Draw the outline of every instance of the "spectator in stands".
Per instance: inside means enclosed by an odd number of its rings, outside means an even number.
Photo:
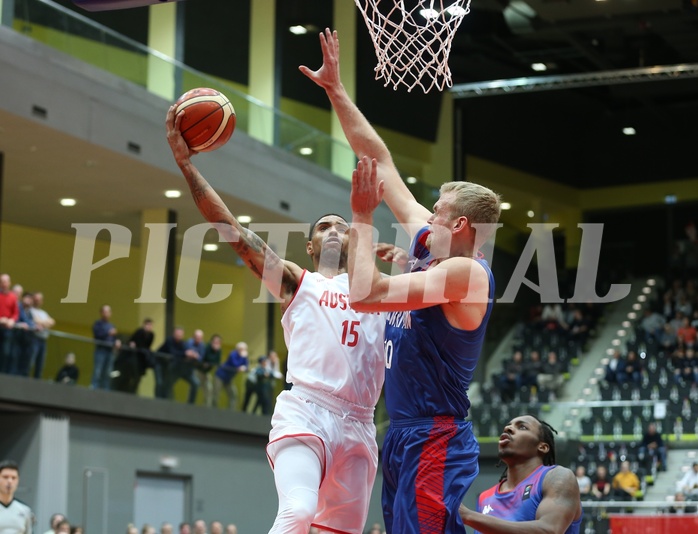
[[[210,527],[210,534],[223,534],[223,526],[221,522],[217,521],[212,521]]]
[[[693,305],[687,296],[685,292],[678,296],[676,307],[676,311],[678,315],[679,311],[683,316],[688,317],[692,316],[693,309]]]
[[[55,326],[55,321],[43,308],[44,300],[44,296],[42,292],[34,292],[33,297],[34,303],[31,312],[36,327],[35,338],[35,342],[34,361],[32,362],[33,370],[32,376],[38,380],[42,377],[45,360],[46,356],[47,344],[50,329]]]
[[[683,320],[685,316],[682,311],[676,311],[674,315],[666,322],[670,324],[675,332],[679,331],[678,330],[682,325]]]
[[[59,522],[55,530],[56,534],[70,534],[71,530],[71,526],[68,520],[67,519],[63,519],[63,520]]]
[[[154,324],[153,320],[149,318],[145,318],[140,326],[132,335],[129,340],[128,344],[130,348],[136,351],[136,358],[138,374],[138,379],[136,385],[136,389],[140,379],[145,373],[147,369],[154,367],[154,362],[152,352],[152,346],[154,339],[154,331],[153,333]]]
[[[693,379],[691,367],[685,356],[685,352],[683,348],[678,348],[672,352],[671,359],[671,365],[673,370],[674,380],[675,383],[680,384],[687,381],[689,382]]]
[[[154,527],[148,524],[144,524],[141,530],[141,534],[156,534],[156,531]]]
[[[683,492],[687,500],[698,501],[698,462],[694,462],[691,469],[687,471],[678,484],[678,488]]]
[[[207,526],[205,521],[201,519],[194,521],[193,530],[193,534],[206,534],[207,532]]]
[[[196,329],[190,339],[185,342],[185,358],[176,361],[174,373],[175,378],[175,382],[179,379],[185,380],[190,386],[188,398],[188,404],[195,404],[196,398],[200,382],[196,372],[196,369],[203,358],[206,348],[206,344],[204,340],[204,332],[200,329]]]
[[[658,464],[658,470],[662,471],[666,471],[666,448],[662,436],[658,433],[656,423],[649,423],[646,431],[643,435],[642,441],[638,451],[641,459],[653,461],[656,460]]]
[[[601,501],[609,499],[611,488],[611,481],[607,477],[607,472],[606,467],[602,465],[597,465],[596,472],[592,484],[591,492],[593,497],[597,500]]]
[[[542,371],[538,378],[538,383],[541,389],[546,389],[552,392],[557,396],[559,396],[561,388],[564,382],[564,374],[562,365],[558,360],[556,351],[549,351],[547,357],[542,366]]]
[[[19,319],[19,306],[16,294],[11,289],[11,279],[9,274],[4,273],[0,275],[0,373],[9,373],[11,364],[12,340],[13,329],[16,321]]]
[[[607,365],[605,371],[605,381],[612,384],[621,383],[625,382],[625,377],[624,373],[625,365],[620,350],[614,349],[612,356]]]
[[[524,363],[523,368],[521,384],[529,387],[534,386],[538,386],[538,378],[543,368],[543,363],[540,358],[540,353],[534,349],[529,356],[529,360]]]
[[[499,379],[499,387],[502,400],[506,402],[514,399],[516,393],[520,388],[522,384],[522,379],[524,370],[523,353],[520,351],[515,351],[510,361],[504,363],[504,370]]]
[[[542,312],[541,319],[544,329],[552,330],[556,330],[560,328],[566,328],[567,326],[564,321],[563,311],[561,305],[558,303],[548,303],[544,305]]]
[[[130,523],[127,525],[127,529],[126,534],[139,534],[138,528],[134,525],[135,524]]]
[[[618,500],[634,500],[640,490],[641,486],[640,481],[636,474],[630,470],[630,462],[626,460],[621,462],[619,472],[613,477],[612,484],[614,498]]]
[[[272,411],[273,393],[273,385],[275,377],[271,362],[267,356],[261,356],[258,361],[258,366],[256,370],[257,379],[256,383],[257,401],[252,413],[257,413],[260,408],[263,415],[271,415]]]
[[[110,376],[112,369],[112,354],[115,349],[119,350],[120,342],[117,338],[117,329],[111,322],[112,311],[110,305],[103,305],[100,309],[100,319],[94,322],[93,327],[93,336],[95,341],[94,354],[94,368],[91,383],[91,388],[108,390],[110,383]]]
[[[589,322],[585,317],[581,309],[576,308],[573,312],[571,320],[568,325],[567,332],[569,340],[574,344],[576,352],[575,356],[579,354],[586,344],[588,340],[589,332]]]
[[[65,516],[60,513],[53,513],[50,518],[50,528],[44,534],[55,534],[58,525],[61,521],[65,520]]]
[[[187,522],[183,522],[179,524],[179,534],[191,534],[191,528],[189,523]]]
[[[223,364],[219,366],[215,374],[214,383],[214,402],[218,401],[219,394],[221,389],[225,389],[228,399],[228,409],[237,409],[237,389],[234,383],[235,375],[239,372],[246,372],[249,366],[248,353],[248,345],[244,342],[239,342],[236,346],[235,350],[231,351],[227,359]]]
[[[686,498],[683,492],[677,491],[674,496],[673,504],[668,510],[669,513],[674,514],[687,514],[696,512],[696,506],[686,506]]]
[[[83,527],[78,525],[79,526],[71,526],[70,530],[70,534],[84,534],[84,530]]]
[[[77,383],[79,376],[79,369],[76,364],[76,357],[74,353],[71,352],[65,355],[64,365],[59,370],[55,378],[55,382],[62,384],[67,384],[72,385]]]
[[[661,333],[664,327],[665,321],[664,317],[648,308],[643,309],[643,317],[640,323],[640,332],[642,333],[645,342],[651,342],[658,341],[658,337]]]
[[[671,290],[664,292],[662,299],[662,312],[665,320],[669,320],[673,317],[675,312],[674,307],[674,303],[673,294]]]
[[[153,367],[151,347],[154,337],[152,319],[145,318],[141,326],[131,336],[119,352],[114,362],[114,376],[111,383],[112,390],[132,393],[136,393],[140,382],[148,367]]]
[[[696,345],[696,340],[698,336],[698,332],[695,326],[692,326],[689,318],[684,316],[681,326],[677,331],[677,336],[680,342],[687,348],[694,348]]]
[[[204,402],[207,407],[212,407],[214,402],[212,370],[221,363],[221,358],[222,338],[219,334],[214,334],[207,344],[197,372],[199,380],[204,392]]]
[[[160,528],[160,534],[173,534],[173,526],[171,523],[167,522],[163,522]]]
[[[640,384],[642,380],[643,365],[637,354],[634,350],[629,350],[625,358],[624,365],[624,377],[626,381],[636,384]]]
[[[272,386],[274,387],[277,379],[284,379],[284,375],[281,370],[280,360],[278,354],[275,350],[270,350],[267,356],[270,365],[272,370]]]
[[[237,528],[235,524],[228,524],[225,529],[225,534],[238,534],[238,532]]]
[[[185,360],[185,350],[184,329],[181,327],[175,327],[171,336],[167,338],[157,351],[158,353],[170,355],[170,358],[156,356],[155,364],[156,378],[156,387],[155,396],[159,398],[172,398],[175,379],[174,373],[177,362]]]
[[[585,466],[579,465],[576,469],[575,474],[579,488],[581,500],[586,500],[591,497],[591,493],[592,483],[590,478],[586,475],[586,471]]]
[[[257,367],[260,365],[258,360],[258,365],[253,368],[248,370],[246,374],[245,385],[245,393],[242,405],[242,410],[247,413],[254,398],[255,404],[257,397]]]
[[[36,348],[35,336],[36,326],[32,316],[33,300],[33,294],[28,292],[23,292],[18,304],[19,308],[19,316],[18,320],[15,324],[15,329],[13,336],[12,348],[13,352],[11,359],[14,364],[14,369],[10,369],[10,373],[22,376],[29,376],[32,362]]]
[[[674,328],[670,323],[665,323],[659,333],[657,334],[656,339],[662,349],[667,353],[671,353],[678,345],[678,337]]]

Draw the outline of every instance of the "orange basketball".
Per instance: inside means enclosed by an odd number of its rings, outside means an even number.
[[[176,102],[176,113],[184,112],[180,127],[183,138],[191,149],[198,152],[212,151],[224,145],[230,138],[235,128],[236,122],[236,117],[234,109],[227,97],[218,91],[210,88],[197,88],[184,93]]]

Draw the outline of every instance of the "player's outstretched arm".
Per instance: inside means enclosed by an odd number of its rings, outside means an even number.
[[[314,71],[305,66],[299,66],[300,71],[325,90],[331,102],[351,147],[359,158],[367,156],[376,160],[378,165],[377,174],[379,179],[385,182],[385,200],[395,217],[411,236],[425,224],[431,214],[428,209],[419,204],[402,180],[395,166],[388,148],[373,127],[349,97],[341,82],[339,68],[339,42],[336,31],[326,30],[319,35],[323,56],[323,64],[319,69]]]
[[[581,514],[581,504],[578,486],[575,476],[569,469],[558,466],[546,475],[543,487],[543,496],[538,508],[535,520],[518,522],[505,520],[470,510],[463,505],[460,506],[459,512],[464,524],[484,534],[563,534],[567,529]]]
[[[400,311],[420,309],[437,305],[452,305],[453,309],[446,312],[452,324],[463,329],[472,329],[478,327],[486,312],[489,296],[489,277],[484,268],[471,258],[461,257],[450,258],[425,271],[382,277],[375,266],[373,255],[373,212],[381,200],[383,193],[383,182],[378,180],[375,161],[364,157],[359,162],[352,176],[352,189],[351,196],[352,218],[348,258],[351,306],[358,311]]]
[[[208,183],[191,161],[191,156],[197,153],[189,148],[181,135],[180,126],[184,111],[177,114],[175,106],[171,106],[168,111],[166,121],[167,138],[176,162],[187,181],[193,198],[200,212],[207,221],[216,227],[253,273],[264,282],[272,295],[285,301],[292,298],[303,270],[294,263],[283,260],[258,236],[241,225],[233,215],[216,192]]]

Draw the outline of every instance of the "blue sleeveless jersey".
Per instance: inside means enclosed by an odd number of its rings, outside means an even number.
[[[556,466],[545,466],[541,465],[513,490],[505,493],[499,491],[499,483],[483,493],[479,496],[477,511],[490,516],[516,522],[531,521],[535,520],[538,507],[542,499],[542,492],[543,482],[546,474]],[[565,534],[579,534],[582,516],[580,518],[572,523],[565,532]]]
[[[450,325],[444,315],[440,305],[418,310],[387,313],[385,336],[386,370],[385,390],[386,406],[390,420],[407,419],[450,415],[462,420],[467,416],[470,405],[467,393],[481,351],[494,297],[494,277],[485,259],[476,259],[487,271],[489,279],[489,301],[486,313],[479,327],[472,331],[461,330]],[[415,236],[410,251],[410,267],[412,271],[426,270],[431,260],[425,244],[429,233],[426,227]]]

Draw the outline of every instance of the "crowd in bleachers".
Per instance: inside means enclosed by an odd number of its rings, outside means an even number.
[[[55,322],[43,308],[43,294],[39,292],[28,292],[19,284],[12,285],[10,274],[4,273],[0,275],[0,373],[12,374],[37,378],[42,377],[46,354],[46,345],[50,329],[54,326]]]
[[[565,379],[569,377],[571,368],[583,353],[600,317],[601,307],[592,305],[578,306],[573,304],[563,305],[555,303],[533,306],[527,321],[521,325],[511,358],[505,359],[502,364],[502,371],[492,376],[492,385],[500,396],[503,402],[530,399],[531,394],[535,394],[540,402],[547,402],[560,396]]]
[[[122,335],[112,322],[110,306],[104,305],[99,309],[100,315],[92,327],[93,370],[90,382],[90,388],[136,393],[146,372],[151,368],[154,378],[154,397],[172,400],[176,383],[183,379],[189,386],[188,403],[196,403],[199,389],[203,390],[203,404],[209,407],[219,406],[219,398],[225,392],[228,408],[268,415],[272,412],[274,394],[277,382],[283,380],[278,354],[273,350],[250,363],[245,342],[239,342],[227,356],[222,355],[222,337],[214,333],[206,342],[203,329],[195,329],[190,337],[186,338],[184,329],[178,326],[158,348],[154,347],[153,320],[145,319],[141,327],[130,335]],[[49,337],[56,321],[43,309],[43,294],[39,292],[27,292],[18,284],[13,285],[9,274],[0,274],[0,373],[43,379]],[[73,351],[59,355],[65,362],[52,378],[55,382],[63,384],[78,384],[81,371]],[[244,401],[240,405],[235,377],[244,373]]]

